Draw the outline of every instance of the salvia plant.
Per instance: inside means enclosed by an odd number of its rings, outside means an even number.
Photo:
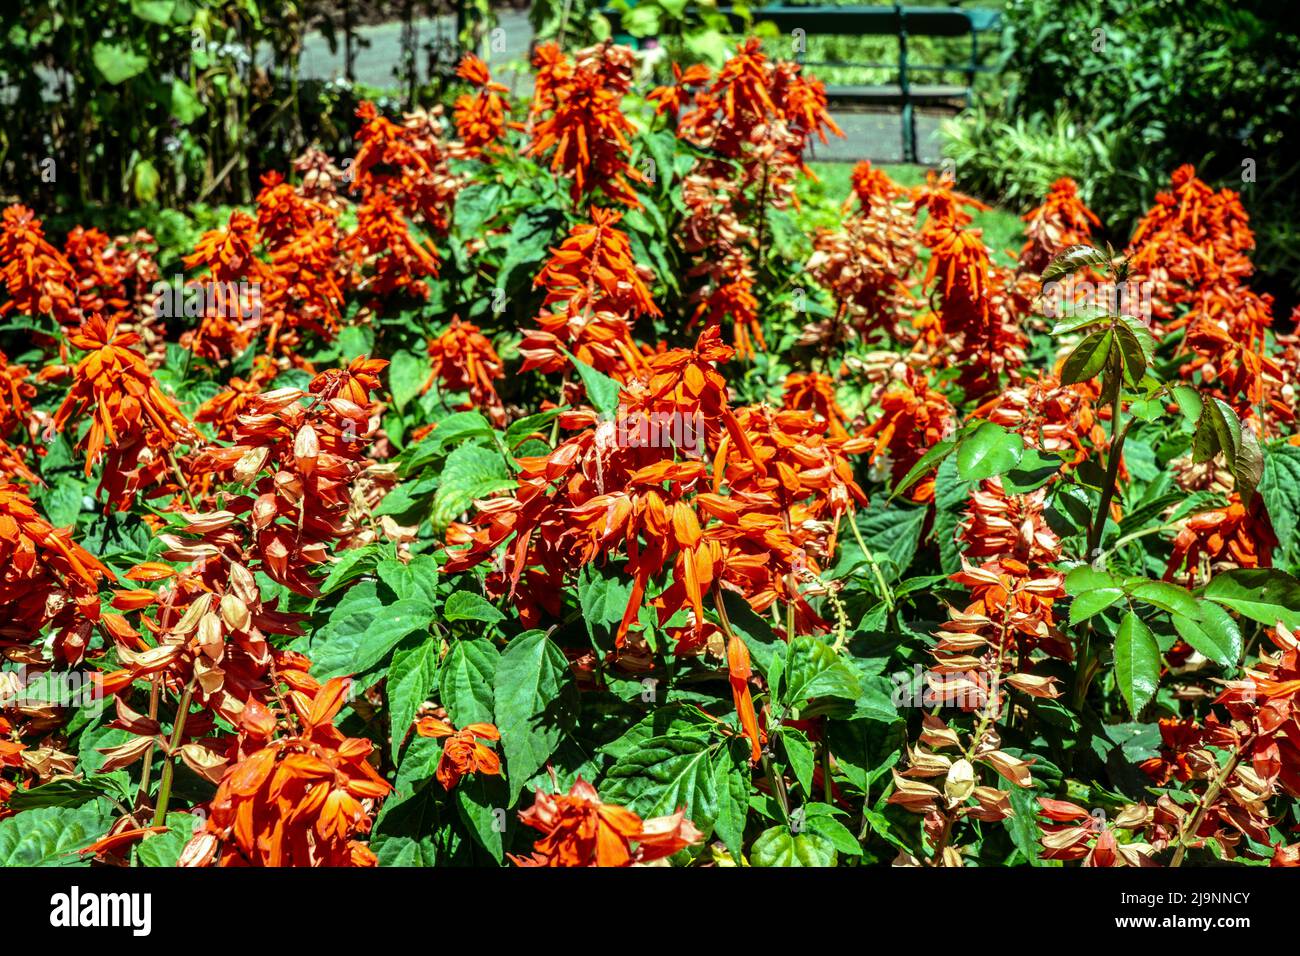
[[[986,208],[939,174],[910,189],[862,162],[842,208],[826,199],[803,160],[810,141],[837,135],[821,84],[746,40],[719,67],[674,67],[668,86],[639,86],[632,51],[607,42],[572,54],[539,45],[531,100],[518,102],[476,56],[461,61],[459,96],[397,117],[363,103],[351,157],[311,148],[187,250],[160,249],[150,234],[48,233],[36,209],[12,204],[0,219],[0,863],[139,866],[977,866],[1296,865],[1300,755],[1300,562],[1296,339],[1272,328],[1272,300],[1250,290],[1252,234],[1238,196],[1178,168],[1123,250],[1097,248],[1098,217],[1063,178],[1026,217],[1021,250],[990,249],[974,222]]]

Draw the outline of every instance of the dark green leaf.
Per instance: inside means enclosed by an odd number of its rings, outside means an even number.
[[[836,865],[837,857],[834,845],[826,837],[807,831],[793,834],[788,826],[779,825],[769,829],[759,836],[751,849],[749,858],[752,866],[759,867],[831,867]]]
[[[420,706],[437,685],[439,642],[425,635],[415,646],[400,648],[395,652],[387,673],[386,694],[389,706],[392,756],[395,761]]]
[[[566,351],[565,353],[574,365],[582,382],[591,406],[608,419],[613,419],[617,415],[621,389],[620,383],[578,359]]]
[[[1024,494],[1040,488],[1059,472],[1065,462],[1059,455],[1041,452],[1033,448],[1027,448],[1016,466],[1002,476],[1003,489],[1012,494]]]
[[[1078,344],[1063,363],[1061,374],[1061,383],[1065,385],[1089,381],[1098,375],[1106,365],[1115,338],[1111,328],[1097,330],[1091,333]]]
[[[806,735],[793,727],[781,727],[780,738],[784,748],[787,761],[806,799],[813,797],[812,782],[816,759],[811,745]]]
[[[1077,624],[1093,616],[1111,606],[1124,597],[1124,593],[1121,589],[1105,587],[1086,591],[1073,600],[1070,607],[1069,620],[1071,625]]]
[[[1300,448],[1285,441],[1278,441],[1268,446],[1259,490],[1283,554],[1290,552],[1293,545],[1300,543],[1300,477]]]
[[[957,447],[957,441],[945,440],[937,443],[928,449],[916,463],[898,483],[890,493],[890,500],[903,493],[930,470],[938,467],[941,462]]]
[[[387,606],[382,605],[377,598],[364,605],[352,602],[340,603],[326,626],[314,634],[311,645],[312,673],[319,681],[339,676],[361,674],[381,661],[396,644],[408,635],[429,626],[433,611],[427,601],[420,599],[404,599]]]
[[[1126,582],[1130,595],[1134,600],[1154,606],[1171,613],[1176,613],[1191,618],[1198,616],[1198,606],[1196,601],[1186,589],[1174,584],[1162,581],[1147,580],[1132,584]]]
[[[1043,270],[1041,281],[1044,285],[1054,280],[1074,273],[1086,267],[1108,269],[1110,261],[1104,253],[1088,245],[1080,244],[1069,247],[1056,255]]]
[[[491,624],[504,620],[506,616],[479,593],[461,590],[457,590],[447,597],[443,610],[443,619],[448,622],[461,621],[475,621]]]
[[[1159,648],[1154,636],[1145,623],[1134,612],[1128,612],[1122,620],[1115,642],[1115,674],[1117,684],[1134,718],[1138,715],[1154,695],[1158,685],[1161,661]]]
[[[1120,322],[1114,326],[1116,340],[1123,365],[1124,378],[1132,386],[1136,386],[1141,380],[1146,372],[1148,357],[1139,338],[1127,324]]]
[[[454,724],[459,727],[469,723],[493,721],[494,699],[493,690],[499,657],[496,649],[487,639],[454,641],[439,670],[439,692],[442,705],[448,710]]]
[[[712,830],[719,812],[718,779],[710,757],[712,746],[702,738],[665,736],[652,739],[636,751],[617,761],[611,768],[601,789],[602,800],[627,806],[644,819],[671,814],[683,808],[687,817],[707,836]]]
[[[1242,652],[1242,635],[1236,622],[1223,608],[1209,601],[1204,601],[1199,604],[1198,615],[1194,618],[1178,614],[1173,615],[1172,619],[1175,629],[1184,641],[1208,659],[1227,669],[1235,668]]]
[[[1280,622],[1292,630],[1300,628],[1300,582],[1290,575],[1278,569],[1238,569],[1214,575],[1204,593],[1204,597],[1234,610],[1248,618],[1273,628]]]
[[[1057,322],[1049,332],[1054,336],[1068,334],[1087,327],[1104,323],[1109,323],[1111,317],[1107,307],[1092,307],[1090,308],[1082,308],[1074,314],[1066,317]]]
[[[447,457],[434,499],[432,519],[435,530],[441,530],[469,507],[474,500],[487,497],[496,492],[513,489],[516,483],[508,474],[506,464],[499,453],[476,445],[462,444]]]
[[[60,867],[89,865],[90,859],[75,852],[103,836],[111,825],[117,812],[107,800],[99,799],[78,807],[54,806],[28,810],[0,820],[0,867]]]
[[[528,779],[545,764],[560,743],[573,706],[571,672],[563,652],[541,631],[530,631],[515,637],[501,654],[494,680],[495,722],[502,735],[501,746],[506,759],[510,789],[508,803],[512,805]]]
[[[957,450],[957,464],[959,476],[968,481],[980,481],[1006,472],[1018,464],[1024,452],[1024,442],[1021,436],[994,423],[986,421],[977,426],[973,432],[962,439]]]

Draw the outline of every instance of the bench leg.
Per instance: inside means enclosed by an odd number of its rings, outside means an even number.
[[[917,163],[917,150],[915,120],[913,105],[908,100],[903,103],[901,120],[903,144],[903,162],[913,164]]]

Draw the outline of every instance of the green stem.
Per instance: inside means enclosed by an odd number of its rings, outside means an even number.
[[[1115,493],[1119,465],[1122,459],[1122,449],[1131,421],[1121,427],[1122,409],[1120,392],[1117,388],[1111,404],[1111,440],[1104,484],[1097,510],[1089,527],[1086,554],[1087,559],[1091,560],[1098,556],[1098,551],[1111,503]],[[1076,710],[1081,708],[1086,698],[1089,687],[1097,668],[1097,662],[1091,639],[1092,629],[1089,624],[1084,631],[1076,664],[1075,678],[1071,697]]]
[[[143,802],[147,799],[150,779],[155,741],[151,740],[145,752],[140,786],[134,806],[134,813],[139,815]],[[148,715],[151,721],[157,719],[159,702],[161,677],[156,675],[151,680],[150,701]]]
[[[771,782],[773,791],[776,796],[786,822],[788,826],[791,821],[788,795],[783,778],[773,770],[770,758],[767,753],[763,752],[761,762],[765,777]]]
[[[1131,532],[1117,539],[1111,547],[1099,553],[1098,558],[1105,558],[1118,551],[1124,546],[1143,537],[1171,530],[1175,530],[1179,527],[1179,523],[1167,523]]]
[[[1186,819],[1184,825],[1179,828],[1177,849],[1169,864],[1171,868],[1181,867],[1187,847],[1188,836],[1194,837],[1208,807],[1212,804],[1235,771],[1253,739],[1237,747],[1229,761],[1217,777],[1210,784],[1192,816]]]
[[[831,805],[833,797],[829,743],[825,738],[828,729],[823,723],[823,738],[821,742],[821,751],[823,775],[823,797],[826,804]]]
[[[853,517],[849,515],[849,524],[856,541],[875,577],[881,589],[881,597],[889,611],[894,610],[895,604],[894,596],[885,579],[882,571],[875,559],[874,555],[865,543]]]
[[[154,819],[154,826],[164,826],[171,794],[174,771],[174,752],[179,745],[187,719],[195,681],[192,676],[181,697],[160,780],[158,796]]]
[[[1100,501],[1089,532],[1087,547],[1087,556],[1090,560],[1099,546],[1111,502],[1114,496],[1119,465],[1122,458],[1122,449],[1128,430],[1128,423],[1120,428],[1121,412],[1121,400],[1118,392],[1112,404],[1111,443],[1107,471]]]

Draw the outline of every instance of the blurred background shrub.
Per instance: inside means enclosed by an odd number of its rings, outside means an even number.
[[[1241,191],[1257,234],[1260,286],[1293,306],[1300,291],[1300,255],[1296,224],[1300,217],[1300,45],[1294,4],[1242,0],[1013,0],[1005,5],[1001,74],[983,90],[981,106],[946,126],[946,153],[957,165],[960,182],[985,196],[1028,208],[1058,174],[1074,177],[1119,244],[1177,165],[1191,162],[1205,181]]]

